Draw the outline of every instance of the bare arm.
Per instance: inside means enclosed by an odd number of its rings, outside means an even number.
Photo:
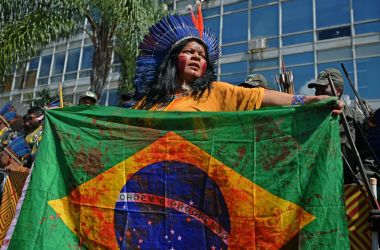
[[[265,90],[262,105],[265,106],[282,106],[291,105],[292,103],[293,97],[294,95],[289,94],[271,90]],[[307,96],[306,95],[304,99],[303,98],[304,104],[310,103],[328,98],[330,96],[324,95],[320,95],[322,96]],[[343,107],[343,103],[340,101],[338,101],[337,105],[333,107],[332,111],[334,115],[339,115],[342,111]]]

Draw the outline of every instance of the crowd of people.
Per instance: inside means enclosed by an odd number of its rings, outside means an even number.
[[[11,102],[7,103],[0,111],[0,183],[3,183],[9,171],[24,172],[29,172],[35,158],[39,144],[42,138],[43,131],[44,117],[45,110],[60,108],[60,100],[56,100],[43,107],[33,106],[28,109],[26,114],[22,116],[18,114],[16,109]],[[92,91],[87,91],[79,99],[79,105],[95,105],[98,100],[96,95]]]

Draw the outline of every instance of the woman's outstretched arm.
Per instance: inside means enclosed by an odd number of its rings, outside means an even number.
[[[325,99],[331,97],[327,95],[313,96],[293,95],[276,91],[270,90],[266,90],[264,91],[263,102],[263,106],[283,106],[295,104],[305,104],[314,102]],[[343,107],[343,103],[342,101],[338,101],[336,106],[332,106],[332,112],[333,114],[338,115],[342,113]]]

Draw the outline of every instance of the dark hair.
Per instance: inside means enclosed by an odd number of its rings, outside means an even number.
[[[35,106],[31,107],[29,110],[28,108],[27,114],[29,114],[29,115],[33,114],[38,117],[42,115],[43,113],[44,115],[44,112],[42,108],[38,106]]]
[[[204,75],[191,83],[191,96],[195,98],[200,98],[205,91],[211,89],[211,84],[216,78],[213,65],[210,60],[208,51],[207,47],[204,42],[197,38],[189,38],[181,41],[172,48],[159,66],[154,79],[153,84],[146,96],[140,107],[142,109],[149,109],[156,104],[161,102],[166,99],[170,99],[173,98],[178,88],[176,81],[176,76],[177,72],[176,65],[178,56],[181,51],[186,45],[188,43],[194,41],[200,44],[204,47],[206,53],[206,57],[207,67]]]

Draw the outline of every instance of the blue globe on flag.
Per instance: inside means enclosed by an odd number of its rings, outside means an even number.
[[[115,234],[120,249],[227,249],[230,230],[230,220],[227,206],[219,187],[203,170],[191,164],[175,161],[161,161],[142,168],[130,178],[120,192],[119,198],[115,206],[114,216]]]

